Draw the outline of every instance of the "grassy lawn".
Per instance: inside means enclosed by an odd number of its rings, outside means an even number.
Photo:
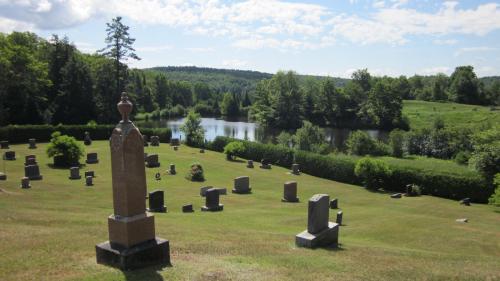
[[[177,153],[168,145],[146,148],[148,153],[159,153],[162,173],[171,162],[176,164],[178,172],[175,176],[163,175],[160,183],[153,179],[158,169],[147,169],[149,190],[160,189],[165,191],[168,214],[155,214],[157,236],[170,240],[172,267],[125,272],[96,264],[94,245],[107,240],[107,217],[112,211],[109,146],[107,141],[95,141],[86,151],[99,153],[100,162],[83,168],[81,173],[89,168],[96,172],[95,185],[90,188],[85,187],[84,179],[74,181],[68,180],[69,170],[49,168],[50,161],[45,154],[46,144],[38,144],[38,150],[28,150],[26,145],[10,145],[16,152],[17,161],[6,162],[7,180],[0,183],[0,280],[264,280],[500,280],[500,211],[491,206],[474,204],[469,207],[461,206],[455,201],[427,196],[412,198],[392,199],[386,194],[369,192],[359,187],[317,178],[303,174],[299,176],[289,175],[286,169],[275,167],[271,170],[247,169],[244,162],[228,162],[222,154],[208,151],[204,154],[182,145]],[[295,235],[307,228],[307,199],[317,193],[326,193],[339,199],[339,206],[344,212],[344,224],[340,230],[340,250],[296,248],[294,244]],[[221,196],[224,212],[204,214],[198,210],[205,200],[199,196],[199,189],[203,184],[231,189],[234,177],[249,175],[254,194]],[[24,155],[36,154],[44,179],[40,181],[31,181],[32,188],[26,191],[19,188],[23,170]],[[301,202],[297,204],[281,203],[283,183],[288,180],[297,180]],[[184,177],[190,164],[196,161],[203,163],[207,180],[204,184],[188,182]],[[182,214],[181,205],[192,202],[197,210],[192,214]],[[468,224],[456,223],[456,218],[469,218]],[[329,217],[334,220],[336,210],[332,210]]]
[[[431,126],[437,116],[441,116],[447,126],[470,125],[476,126],[482,123],[487,123],[496,124],[500,123],[500,110],[490,110],[491,107],[460,104],[454,103],[444,103],[409,100],[404,100],[403,112],[410,120],[410,125],[412,129],[414,129]]]

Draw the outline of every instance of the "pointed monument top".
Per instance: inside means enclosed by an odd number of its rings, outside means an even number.
[[[129,116],[132,110],[133,106],[133,104],[128,100],[128,96],[126,92],[122,92],[121,96],[121,100],[117,105],[119,111],[122,117],[122,121],[121,119],[120,123],[130,123]]]

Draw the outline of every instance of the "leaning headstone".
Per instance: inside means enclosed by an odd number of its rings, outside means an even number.
[[[161,190],[157,190],[150,192],[148,198],[149,203],[149,207],[147,210],[150,212],[163,212],[161,213],[167,212],[167,208],[164,204],[164,192]]]
[[[299,198],[297,196],[297,182],[295,181],[287,181],[289,182],[285,182],[284,187],[282,202],[299,202]]]
[[[3,156],[4,161],[5,160],[7,160],[11,161],[16,160],[15,151],[6,151]]]
[[[86,181],[86,186],[93,186],[93,177],[91,176],[87,176],[85,177]]]
[[[94,171],[86,171],[85,170],[84,175],[86,179],[89,175],[90,176],[94,178],[95,176]]]
[[[170,164],[169,169],[169,174],[174,175],[176,174],[176,169],[174,164]]]
[[[25,162],[24,164],[25,166],[30,165],[36,165],[38,164],[36,160],[36,156],[34,155],[28,155],[26,156],[25,157]]]
[[[253,160],[248,160],[247,162],[247,166],[245,167],[250,168],[254,168]]]
[[[0,141],[0,148],[3,149],[9,149],[9,142],[4,140],[5,141]]]
[[[150,140],[151,144],[151,146],[159,146],[160,142],[159,137],[157,136],[151,136]]]
[[[6,180],[7,179],[7,175],[5,173],[1,172],[0,173],[0,180]]]
[[[233,193],[242,194],[246,194],[251,193],[251,188],[249,182],[249,177],[247,176],[241,176],[234,179],[234,187],[232,191]]]
[[[193,205],[191,204],[185,204],[187,205],[183,205],[182,208],[182,212],[185,213],[189,213],[194,212]]]
[[[402,194],[400,193],[394,193],[393,195],[392,193],[390,197],[396,199],[402,198]]]
[[[171,146],[180,146],[180,142],[179,138],[171,138],[170,143]]]
[[[26,189],[31,188],[30,181],[31,180],[27,177],[23,177],[21,180],[21,188]]]
[[[297,246],[311,248],[332,245],[336,246],[338,242],[339,225],[335,223],[329,222],[329,196],[326,194],[316,194],[309,199],[308,206],[308,222],[307,229],[297,235],[295,241]]]
[[[69,179],[73,180],[77,179],[81,179],[81,176],[79,172],[79,167],[71,167],[70,170],[70,174]]]
[[[98,158],[98,154],[94,152],[92,153],[87,153],[87,157],[86,162],[88,164],[94,164],[99,162]]]
[[[92,140],[88,131],[85,131],[84,140],[84,144],[88,146],[89,145],[91,145],[92,141]]]
[[[34,138],[30,138],[29,141],[29,149],[35,149],[37,148],[36,143],[36,139]]]
[[[148,155],[146,159],[146,163],[145,166],[149,168],[160,167],[160,164],[158,160],[158,154],[150,154],[152,155]]]
[[[265,159],[262,159],[261,163],[260,168],[265,169],[271,169],[271,163],[269,159],[263,158]]]
[[[460,199],[460,204],[467,206],[470,206],[471,202],[470,198],[465,198],[461,200]]]
[[[336,223],[341,226],[342,224],[343,213],[342,211],[338,211],[336,217]]]
[[[298,164],[292,164],[292,169],[291,173],[295,175],[299,175],[300,173],[300,165]]]
[[[159,238],[155,236],[155,227],[153,214],[146,212],[146,203],[144,199],[147,189],[147,183],[143,156],[144,150],[142,136],[137,128],[129,119],[129,115],[132,109],[132,105],[128,100],[127,94],[123,93],[118,108],[122,116],[122,120],[113,131],[110,140],[113,200],[114,213],[108,217],[109,241],[96,245],[96,255],[97,263],[110,265],[125,270],[156,265],[170,265],[170,254],[169,241]]]
[[[28,165],[26,166],[25,167],[25,177],[27,177],[31,180],[40,180],[44,177],[41,175],[40,176],[39,166],[37,165]]]
[[[207,190],[205,198],[206,198],[206,203],[204,204],[206,205],[201,208],[202,211],[213,211],[211,212],[218,211],[222,211],[223,209],[223,205],[219,203],[219,195],[220,195],[218,190],[212,188],[212,189]]]
[[[338,209],[338,200],[339,199],[335,198],[331,200],[330,203],[330,209]]]

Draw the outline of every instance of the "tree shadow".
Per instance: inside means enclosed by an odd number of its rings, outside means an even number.
[[[167,267],[171,267],[171,265],[169,266],[153,266],[141,269],[130,271],[122,271],[123,275],[124,273],[125,280],[130,281],[141,281],[145,280],[152,281],[161,281],[165,280],[161,274],[159,273],[163,268]]]
[[[332,245],[324,247],[318,248],[315,249],[321,249],[334,252],[339,252],[347,250],[346,248],[342,247],[342,245],[343,244],[339,243],[336,245]]]

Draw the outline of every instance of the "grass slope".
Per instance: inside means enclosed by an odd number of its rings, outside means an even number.
[[[154,175],[159,169],[147,169],[148,190],[161,189],[165,191],[168,214],[155,214],[157,235],[170,240],[173,266],[159,270],[152,268],[131,272],[124,272],[95,263],[95,244],[107,240],[107,217],[112,211],[109,147],[107,141],[95,141],[86,151],[99,153],[100,162],[82,169],[96,171],[95,185],[90,188],[84,187],[84,180],[70,181],[68,170],[48,168],[50,161],[45,155],[46,144],[39,144],[38,150],[28,150],[26,145],[12,145],[18,160],[6,163],[8,180],[0,183],[0,280],[306,280],[500,280],[500,213],[492,207],[485,205],[461,206],[455,201],[426,196],[415,198],[392,199],[386,194],[369,192],[359,187],[313,177],[307,175],[293,176],[288,174],[286,169],[275,167],[271,170],[247,169],[244,162],[227,162],[222,154],[208,151],[204,154],[183,145],[177,153],[166,144],[145,149],[150,153],[159,153],[163,172],[170,163],[175,163],[179,174],[174,176],[163,175],[161,182],[154,181]],[[321,249],[312,250],[294,247],[294,235],[306,229],[307,215],[307,199],[317,193],[327,193],[339,199],[339,205],[344,212],[344,224],[340,231],[341,250]],[[254,193],[250,195],[229,195],[221,197],[221,203],[225,205],[224,211],[217,213],[203,213],[198,210],[204,201],[198,194],[200,185],[211,185],[231,189],[233,177],[249,175]],[[26,191],[19,188],[24,155],[36,154],[44,177],[43,181],[32,181],[32,188]],[[280,203],[283,183],[288,180],[298,180],[301,203],[296,204]],[[203,183],[188,182],[184,177],[190,163],[200,161],[205,168],[207,181]],[[180,213],[181,205],[193,202],[197,211],[192,214]],[[469,224],[458,224],[454,219],[468,217]],[[334,219],[336,211],[332,210],[329,218]]]
[[[453,103],[444,103],[410,100],[404,100],[403,113],[409,118],[411,128],[416,129],[424,127],[430,127],[436,118],[439,116],[444,120],[447,126],[459,126],[468,125],[475,126],[487,123],[496,124],[500,123],[500,110],[491,110],[490,107],[482,106]]]

